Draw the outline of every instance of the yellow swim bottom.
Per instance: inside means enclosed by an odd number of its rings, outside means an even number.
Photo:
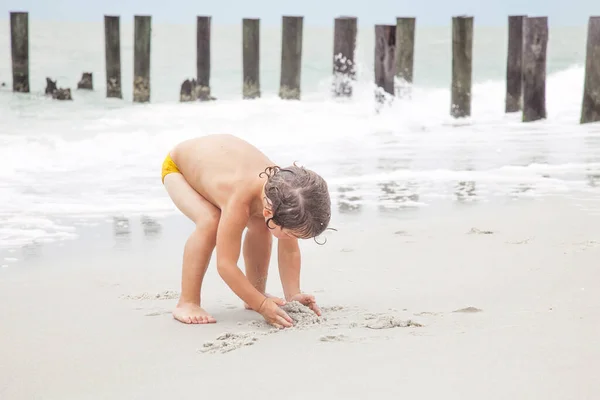
[[[172,159],[170,155],[171,154],[168,154],[165,159],[162,165],[162,181],[164,185],[164,180],[165,176],[171,173],[180,173],[180,172],[177,166]]]

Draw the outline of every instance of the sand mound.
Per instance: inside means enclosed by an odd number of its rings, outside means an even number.
[[[281,307],[292,319],[294,322],[294,326],[300,328],[312,325],[319,324],[323,322],[323,318],[316,315],[311,309],[296,301],[293,301],[288,303]]]

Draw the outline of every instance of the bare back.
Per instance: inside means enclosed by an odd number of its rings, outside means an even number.
[[[250,202],[256,196],[260,196],[264,181],[258,174],[274,164],[270,159],[253,145],[235,136],[223,134],[224,135],[211,135],[188,140],[177,145],[171,152],[171,157],[190,186],[214,206],[221,209],[234,197],[237,201]]]

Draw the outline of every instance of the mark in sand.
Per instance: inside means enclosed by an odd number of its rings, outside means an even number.
[[[481,230],[477,228],[473,228],[467,233],[470,234],[474,234],[487,235],[494,234],[494,232],[489,230]]]
[[[207,352],[212,353],[218,352],[226,353],[237,349],[241,347],[253,345],[258,339],[257,337],[249,333],[236,333],[226,332],[217,337],[215,341],[209,341],[204,343],[203,347],[197,351],[205,353]]]
[[[318,339],[322,342],[339,342],[348,341],[349,339],[346,335],[342,334],[337,334],[339,335],[323,335]]]
[[[222,334],[213,341],[207,342],[199,352],[206,353],[226,353],[243,347],[252,345],[257,342],[259,337],[282,333],[297,330],[321,329],[334,330],[348,328],[365,328],[378,330],[402,327],[424,327],[422,324],[410,319],[404,319],[397,315],[390,313],[372,313],[356,310],[351,310],[345,307],[335,305],[321,308],[326,316],[319,317],[308,307],[296,301],[288,303],[282,307],[295,323],[292,328],[279,329],[272,327],[263,319],[250,321],[246,324],[251,330],[240,333],[227,332]],[[367,338],[350,336],[340,333],[328,332],[318,338],[320,342],[328,343],[337,342],[362,342]],[[243,324],[238,322],[237,327]]]
[[[459,309],[452,312],[454,313],[475,313],[482,312],[483,310],[470,306],[472,307],[468,307],[461,309]]]
[[[142,293],[134,295],[125,295],[121,296],[122,299],[133,300],[171,300],[179,298],[179,292],[166,290],[162,292],[152,294],[147,292]]]
[[[423,325],[414,321],[410,320],[403,320],[397,317],[389,315],[380,315],[366,324],[366,327],[372,329],[389,329],[399,327],[423,327]]]

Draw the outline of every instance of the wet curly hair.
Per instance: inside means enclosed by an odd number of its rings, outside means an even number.
[[[268,208],[274,215],[266,221],[268,228],[274,229],[269,225],[271,221],[283,228],[288,229],[303,238],[315,238],[324,232],[328,227],[331,216],[331,201],[327,183],[319,174],[299,166],[294,163],[291,167],[281,168],[277,166],[269,167],[259,174],[260,177],[267,176],[267,181],[264,188]]]

